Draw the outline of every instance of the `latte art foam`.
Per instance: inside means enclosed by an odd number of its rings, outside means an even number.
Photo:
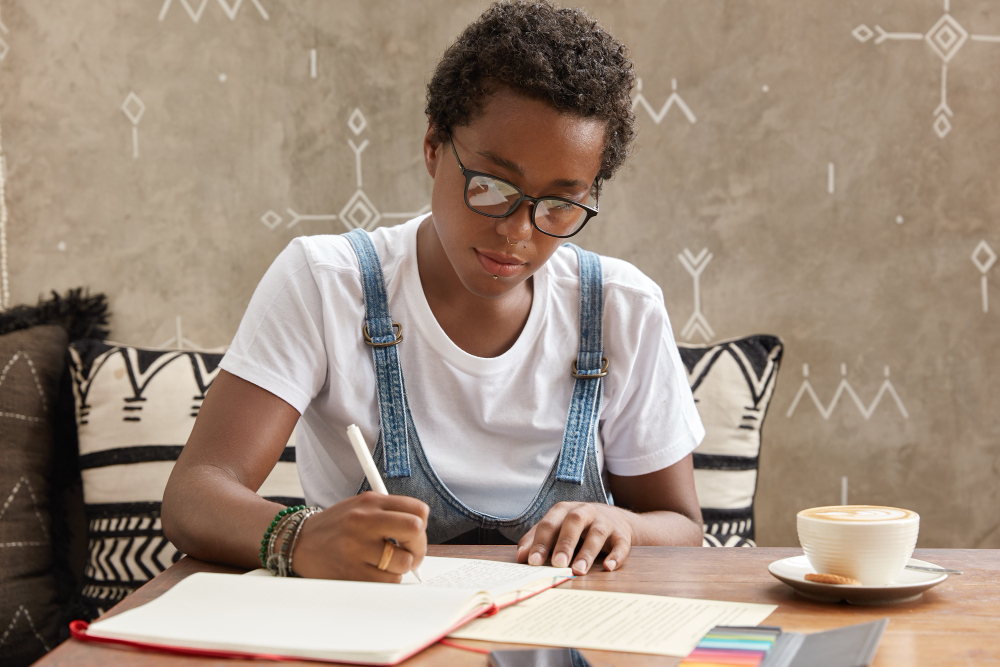
[[[916,513],[909,510],[890,507],[874,506],[832,506],[814,508],[800,512],[801,516],[816,519],[828,521],[859,522],[890,521],[916,518]]]

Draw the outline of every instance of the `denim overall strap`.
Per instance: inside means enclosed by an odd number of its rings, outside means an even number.
[[[606,373],[603,364],[603,338],[602,331],[603,309],[603,281],[599,257],[595,253],[584,250],[573,244],[565,244],[576,250],[580,265],[580,344],[576,365],[576,379],[556,476],[559,481],[582,484],[585,465],[588,453],[595,450],[598,421],[603,397],[603,377]]]
[[[392,478],[410,476],[406,421],[405,388],[396,344],[398,340],[389,311],[387,296],[380,261],[367,232],[361,229],[355,229],[343,235],[350,241],[359,261],[365,305],[367,331],[374,360],[380,417],[380,439],[383,446],[386,476]]]

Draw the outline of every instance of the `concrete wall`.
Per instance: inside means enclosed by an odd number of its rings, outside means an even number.
[[[1000,547],[1000,409],[1000,270],[992,265],[1000,246],[1000,123],[1000,10],[989,0],[843,0],[833,3],[647,0],[587,3],[594,15],[630,46],[643,87],[637,92],[638,152],[602,198],[602,214],[580,238],[582,245],[632,261],[662,285],[679,340],[721,339],[756,332],[778,333],[787,345],[784,365],[767,422],[758,497],[758,538],[762,545],[795,544],[794,512],[803,507],[841,502],[841,477],[848,477],[849,501],[901,505],[921,512],[923,546]],[[8,180],[6,304],[32,302],[44,291],[82,285],[109,294],[116,340],[142,345],[226,346],[257,281],[273,258],[294,236],[397,223],[428,206],[431,184],[421,161],[424,85],[443,48],[486,6],[480,1],[148,0],[144,2],[0,0],[0,111]],[[679,254],[701,255],[700,304]]]

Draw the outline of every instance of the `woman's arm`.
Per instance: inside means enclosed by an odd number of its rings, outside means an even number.
[[[264,532],[282,505],[265,500],[256,493],[279,458],[299,417],[297,410],[273,394],[221,369],[205,399],[188,441],[173,470],[164,493],[162,516],[163,532],[180,551],[198,558],[250,568],[260,567],[259,550]],[[383,581],[396,581],[422,559],[426,550],[427,505],[412,498],[367,493],[345,500],[310,518],[302,530],[295,551],[295,572],[310,577]],[[404,549],[397,549],[387,571],[376,569],[387,537],[393,537]]]
[[[688,455],[671,466],[649,474],[627,477],[608,474],[609,486],[616,506],[593,503],[562,502],[554,505],[538,524],[526,533],[519,542],[517,550],[518,561],[541,565],[551,553],[552,565],[559,567],[569,566],[572,558],[572,568],[578,574],[587,573],[600,552],[608,552],[603,564],[606,570],[614,570],[623,563],[632,546],[700,546],[702,541],[702,521],[694,484],[692,456]]]

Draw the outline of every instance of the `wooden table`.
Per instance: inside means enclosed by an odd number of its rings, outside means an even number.
[[[924,666],[1000,664],[1000,550],[918,550],[913,556],[940,566],[964,570],[910,603],[869,607],[814,602],[801,597],[769,575],[766,565],[777,559],[800,554],[799,549],[777,548],[728,549],[724,548],[645,548],[635,548],[624,568],[611,574],[599,570],[566,583],[562,587],[774,604],[779,607],[765,622],[789,631],[814,632],[886,617],[891,617],[874,664],[880,666]],[[166,667],[187,663],[202,665],[271,664],[266,662],[182,657],[69,641],[58,647],[36,665],[91,665],[103,667],[120,664]],[[239,570],[184,558],[109,611],[110,616],[157,597],[185,577],[197,571],[235,572]],[[405,667],[487,665],[486,656],[437,644],[405,662]],[[585,650],[585,654],[595,667],[669,666],[679,663],[678,658]],[[431,546],[429,555],[484,558],[514,562],[514,547]],[[464,641],[468,645],[490,648],[488,643]],[[496,644],[497,649],[516,647]]]

